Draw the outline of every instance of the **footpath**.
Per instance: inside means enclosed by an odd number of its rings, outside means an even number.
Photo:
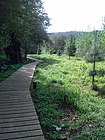
[[[0,140],[45,140],[43,134],[38,118],[37,114],[35,110],[34,105],[32,101],[29,89],[31,84],[32,79],[37,62],[35,62],[28,64],[23,66],[23,67],[18,70],[8,78],[0,84]]]

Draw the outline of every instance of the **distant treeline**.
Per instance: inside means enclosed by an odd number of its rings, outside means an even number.
[[[46,51],[47,52],[51,53],[55,53],[59,55],[65,54],[69,55],[69,59],[71,55],[72,56],[75,56],[80,57],[84,59],[89,62],[92,62],[93,60],[93,55],[97,56],[96,57],[96,61],[100,61],[105,60],[105,33],[103,28],[103,31],[99,31],[85,32],[74,32],[56,33],[49,33],[50,41],[49,43],[44,43],[44,48]]]

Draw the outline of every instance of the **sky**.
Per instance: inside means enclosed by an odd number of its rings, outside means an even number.
[[[43,5],[46,12],[51,20],[50,19],[51,26],[48,28],[48,32],[58,32],[75,31],[90,31],[95,29],[98,30],[102,29],[103,21],[105,14],[105,0],[42,0],[44,1]]]

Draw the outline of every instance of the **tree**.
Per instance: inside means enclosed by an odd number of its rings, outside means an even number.
[[[92,46],[92,43],[93,37],[92,33],[88,32],[84,32],[80,34],[76,39],[76,55],[80,57],[81,57],[86,60],[86,57],[90,50]]]
[[[0,44],[1,45],[0,48],[1,49],[5,48],[5,52],[8,57],[12,63],[17,63],[21,61],[21,52],[19,51],[23,50],[24,53],[27,53],[27,50],[29,46],[29,44],[39,44],[43,42],[43,40],[47,40],[48,38],[46,31],[46,28],[50,25],[48,16],[47,15],[44,11],[41,0],[14,0],[16,1],[10,0],[1,0],[0,3]],[[14,62],[11,61],[14,59]],[[4,42],[5,39],[5,44]],[[12,56],[11,54],[12,51]],[[25,55],[26,57],[26,54]]]
[[[52,50],[53,50],[57,53],[59,54],[57,55],[61,55],[64,51],[65,40],[65,36],[55,36],[51,39],[52,41]]]
[[[95,31],[94,34],[94,38],[92,47],[91,52],[91,54],[93,58],[93,65],[92,76],[91,74],[92,78],[92,87],[94,90],[94,85],[96,72],[96,59],[97,51],[96,53],[97,41],[97,31]]]
[[[75,42],[75,36],[72,35],[68,38],[67,38],[65,42],[66,42],[66,45],[67,53],[69,57],[70,60],[70,56],[74,56],[76,51]]]
[[[83,58],[84,59],[88,62],[93,62],[93,56],[92,51],[93,45],[94,35],[94,31],[92,32],[87,32],[83,33],[77,37],[76,42],[76,50],[77,48],[76,52],[76,55]],[[105,42],[103,42],[104,38],[102,40],[103,33],[99,31],[97,31],[98,38],[99,38],[101,39],[97,41],[97,44],[95,57],[96,61],[100,61],[104,60],[105,49],[104,44],[105,46]]]

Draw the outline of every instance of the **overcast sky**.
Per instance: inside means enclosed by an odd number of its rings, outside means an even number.
[[[42,0],[44,1],[44,5],[43,5],[45,9],[48,14],[49,18],[51,19],[51,23],[52,25],[48,28],[48,32],[58,32],[71,31],[75,31],[75,30],[79,31],[83,31],[97,29],[101,29],[102,27],[102,20],[105,15],[105,0]]]

